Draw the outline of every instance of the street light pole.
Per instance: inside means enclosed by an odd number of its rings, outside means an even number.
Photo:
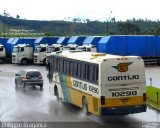
[[[109,22],[112,12],[113,11],[111,11],[108,18],[107,19],[107,36],[109,33]]]
[[[3,20],[3,31],[4,31],[3,35],[5,38],[5,19],[6,13],[4,9]]]

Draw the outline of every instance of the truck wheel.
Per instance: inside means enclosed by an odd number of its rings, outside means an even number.
[[[22,65],[26,65],[28,63],[27,59],[22,59],[21,62]]]
[[[23,89],[24,88],[25,88],[26,85],[25,82],[22,82]]]
[[[160,58],[158,58],[157,61],[157,65],[160,66]]]
[[[46,59],[43,60],[43,65],[46,65]]]
[[[88,106],[86,98],[84,97],[82,101],[83,112],[87,115],[89,115],[88,108]]]

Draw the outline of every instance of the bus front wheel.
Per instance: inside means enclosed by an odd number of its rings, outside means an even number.
[[[87,116],[89,114],[88,110],[88,106],[86,98],[84,96],[82,104],[83,106],[82,105],[83,109],[83,111]]]
[[[55,86],[54,91],[54,95],[56,96],[57,100],[58,102],[60,98],[59,97],[58,89],[57,86]]]

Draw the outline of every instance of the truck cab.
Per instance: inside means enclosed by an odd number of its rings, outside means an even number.
[[[63,51],[72,50],[76,50],[78,46],[77,44],[69,44],[65,46],[63,46]]]
[[[3,62],[5,61],[6,54],[6,50],[4,45],[0,44],[0,61]]]
[[[6,50],[4,45],[0,44],[0,60],[4,61],[3,60],[5,59],[6,55]]]
[[[41,45],[37,45],[35,48],[34,55],[34,64],[45,64],[46,62],[46,51],[47,45],[43,44],[39,44]]]
[[[51,46],[47,46],[46,53],[46,63],[48,63],[48,61],[49,57],[52,52],[62,51],[62,49],[63,49],[61,44],[52,44]]]
[[[12,54],[12,63],[22,64],[26,64],[34,62],[33,61],[33,47],[28,44],[19,44],[15,46],[14,46]]]
[[[91,52],[97,52],[97,50],[96,46],[90,44],[86,45],[78,46],[77,49],[79,50]]]

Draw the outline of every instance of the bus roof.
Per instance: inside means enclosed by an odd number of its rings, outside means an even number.
[[[72,51],[64,51],[56,53],[55,56],[59,56],[72,59],[84,61],[89,62],[96,63],[103,62],[105,60],[114,59],[129,58],[137,58],[137,56],[122,56],[109,54],[101,53],[91,52],[87,52],[74,50]]]

